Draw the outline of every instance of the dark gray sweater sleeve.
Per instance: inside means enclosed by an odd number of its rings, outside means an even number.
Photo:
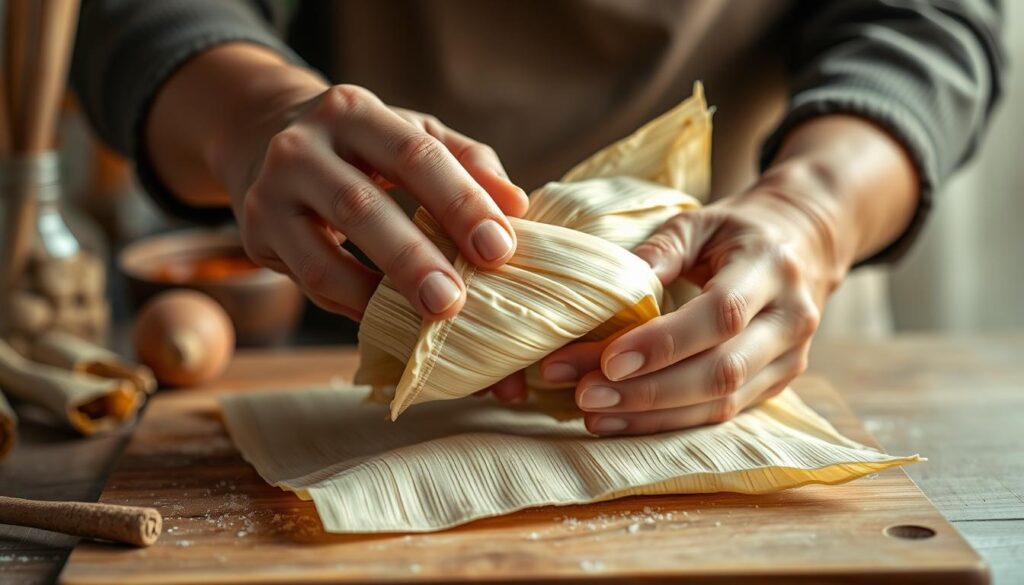
[[[845,113],[868,118],[888,130],[908,150],[921,179],[920,203],[909,228],[895,242],[865,263],[896,260],[904,254],[921,228],[936,189],[975,152],[992,109],[1000,94],[1003,57],[1000,42],[1001,12],[998,0],[844,0],[840,2],[810,1],[796,9],[807,16],[800,21],[791,56],[792,90],[788,113],[763,146],[762,167],[769,165],[787,132],[807,118],[834,113]]]
[[[152,100],[159,88],[175,70],[196,54],[215,45],[237,41],[249,42],[268,47],[297,63],[301,61],[276,34],[270,24],[271,17],[275,16],[269,5],[255,1],[233,0],[87,0],[82,5],[71,72],[71,83],[94,129],[112,147],[135,161],[138,176],[143,185],[166,211],[195,220],[214,222],[231,218],[229,210],[191,208],[169,193],[155,175],[143,149],[143,124]]]

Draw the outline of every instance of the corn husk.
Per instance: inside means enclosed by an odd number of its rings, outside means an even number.
[[[538,403],[559,418],[576,413],[566,395],[554,400],[550,392],[560,387],[542,384],[533,364],[556,349],[574,340],[608,340],[682,303],[693,290],[666,294],[651,267],[629,252],[672,216],[700,206],[700,197],[707,197],[710,169],[710,117],[699,84],[692,98],[571,170],[560,182],[552,182],[531,194],[531,206],[522,219],[511,218],[518,240],[517,252],[504,267],[482,271],[458,256],[455,247],[423,209],[416,212],[415,223],[452,261],[467,287],[467,302],[459,314],[448,320],[424,323],[409,303],[396,292],[389,279],[384,279],[366,309],[359,336],[362,361],[354,381],[373,386],[376,400],[393,396],[391,414],[393,420],[413,404],[464,397],[526,368],[528,385],[538,394]]]
[[[104,378],[31,361],[25,358],[4,341],[0,340],[0,388],[12,398],[37,405],[48,411],[57,419],[83,435],[89,435],[113,429],[134,419],[142,403],[142,397],[130,380]]]
[[[544,414],[504,407],[492,401],[470,400],[424,404],[410,410],[396,424],[386,421],[384,405],[362,403],[366,386],[225,395],[220,401],[228,431],[241,452],[267,482],[314,502],[326,532],[351,533],[433,531],[526,508],[547,505],[563,506],[640,495],[727,492],[761,494],[813,483],[835,484],[916,460],[920,457],[892,457],[844,438],[789,390],[767,403],[722,424],[644,437],[596,438],[589,435],[580,419],[561,423]]]
[[[36,362],[104,378],[121,379],[131,382],[139,394],[145,396],[155,392],[157,383],[152,371],[146,366],[127,362],[115,353],[99,345],[63,331],[55,330],[44,333],[36,339],[29,351],[29,357]]]
[[[467,284],[468,300],[456,318],[425,324],[385,277],[371,300],[360,328],[361,364],[355,380],[369,386],[232,395],[222,398],[225,423],[238,448],[267,482],[313,501],[328,532],[400,532],[433,531],[534,506],[575,504],[646,494],[732,492],[762,494],[813,483],[837,484],[921,458],[890,456],[846,439],[789,390],[725,423],[653,435],[597,439],[587,433],[569,389],[541,385],[534,363],[544,355],[574,339],[607,340],[685,301],[694,290],[686,285],[666,292],[648,266],[629,251],[671,216],[697,207],[708,192],[710,119],[699,85],[692,99],[570,171],[566,177],[533,193],[529,213],[514,221],[519,249],[505,267],[484,272],[468,265],[429,215],[420,209],[414,221],[453,263]],[[491,401],[449,400],[467,395],[524,368],[533,397],[529,404],[511,407]],[[362,401],[390,401],[391,419],[408,410],[396,424],[384,420],[385,406]]]

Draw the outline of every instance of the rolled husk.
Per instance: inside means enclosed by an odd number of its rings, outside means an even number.
[[[73,429],[85,435],[89,435],[109,430],[134,419],[142,400],[133,383],[127,380],[114,378],[104,378],[31,361],[22,356],[4,341],[0,341],[0,387],[11,397],[40,406]]]
[[[50,331],[40,336],[31,347],[29,358],[37,362],[78,372],[106,378],[122,379],[131,382],[139,393],[146,395],[152,394],[157,386],[153,372],[146,366],[127,362],[110,350],[71,334],[60,331]]]

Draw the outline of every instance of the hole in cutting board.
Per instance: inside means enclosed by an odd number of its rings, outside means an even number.
[[[936,531],[928,527],[916,525],[893,525],[884,529],[883,533],[890,537],[909,540],[919,540],[926,539],[936,536]]]

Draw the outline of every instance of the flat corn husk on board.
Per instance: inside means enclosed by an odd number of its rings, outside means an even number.
[[[425,322],[385,278],[367,306],[359,336],[362,361],[354,381],[373,386],[376,400],[389,398],[387,389],[394,388],[390,417],[395,419],[412,404],[466,397],[524,368],[537,405],[560,419],[578,414],[567,392],[552,393],[560,387],[541,384],[535,368],[536,362],[556,349],[578,339],[599,341],[611,338],[681,304],[690,291],[664,291],[652,269],[630,251],[669,218],[685,210],[697,208],[709,191],[711,120],[699,83],[692,97],[623,140],[603,150],[569,171],[561,181],[549,184],[531,194],[529,209],[522,219],[510,218],[518,239],[517,253],[504,267],[481,271],[457,254],[456,249],[424,210],[417,211],[416,223],[454,263],[467,288],[467,301],[458,315],[445,321]]]
[[[813,483],[836,484],[895,466],[918,461],[919,457],[892,457],[848,440],[804,404],[792,389],[720,425],[640,437],[596,438],[587,433],[582,420],[558,421],[543,413],[509,408],[489,400],[465,400],[424,404],[410,410],[395,424],[385,419],[386,406],[365,403],[366,387],[328,388],[225,395],[221,400],[226,425],[239,450],[269,484],[294,492],[301,498],[313,501],[326,531],[338,533],[417,532],[440,530],[475,520],[539,506],[580,504],[637,495],[684,494],[727,492],[762,494]]]
[[[720,424],[647,436],[600,438],[589,435],[572,402],[572,390],[543,387],[532,364],[572,339],[605,340],[677,306],[694,293],[691,286],[665,291],[647,265],[629,251],[671,216],[697,207],[709,189],[710,118],[699,85],[693,97],[628,138],[604,150],[532,195],[529,214],[513,221],[518,239],[518,253],[501,270],[481,271],[469,266],[427,213],[420,209],[414,221],[454,264],[467,283],[468,297],[464,309],[452,320],[425,324],[385,277],[370,302],[360,328],[360,386],[224,396],[221,401],[228,430],[243,455],[269,483],[313,501],[326,531],[346,533],[433,531],[534,506],[579,504],[636,495],[732,492],[763,494],[812,483],[837,484],[921,458],[890,456],[844,438],[789,390]],[[532,392],[532,404],[510,407],[491,400],[439,401],[465,396],[525,367]],[[391,418],[417,403],[395,423],[383,419],[384,405],[365,403],[367,392],[380,401],[392,387]]]

